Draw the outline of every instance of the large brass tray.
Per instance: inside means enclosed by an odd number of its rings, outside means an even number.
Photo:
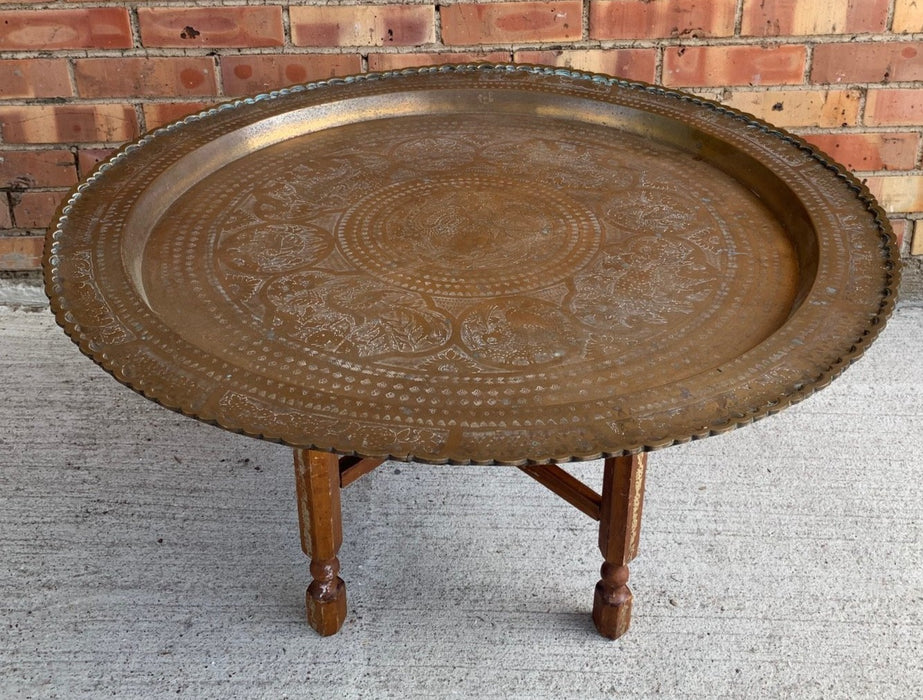
[[[149,134],[102,166],[68,201],[47,245],[47,288],[60,323],[87,354],[121,380],[157,402],[226,428],[305,448],[434,462],[523,463],[595,458],[663,446],[723,431],[775,412],[823,386],[863,351],[893,306],[897,253],[884,216],[861,185],[826,157],[788,134],[716,104],[660,88],[546,68],[450,67],[329,81],[230,103]]]
[[[73,192],[47,236],[45,282],[56,318],[85,353],[127,385],[169,408],[230,429],[297,447],[305,518],[325,452],[364,458],[528,466],[605,457],[636,470],[642,462],[631,455],[731,429],[778,411],[825,385],[864,351],[892,310],[898,275],[896,243],[883,213],[859,181],[803,141],[752,117],[696,97],[644,84],[550,68],[480,65],[436,67],[324,81],[225,104],[153,132],[119,152]],[[606,522],[606,495],[581,501],[580,488],[532,469],[581,508]],[[313,595],[315,608],[335,597],[336,575],[324,568],[324,595]],[[628,591],[611,566],[606,591]],[[633,553],[606,554],[606,561],[625,563]]]

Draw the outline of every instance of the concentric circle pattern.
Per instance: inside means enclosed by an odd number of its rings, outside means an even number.
[[[460,297],[488,297],[532,291],[565,280],[581,269],[600,247],[601,229],[591,210],[540,182],[514,181],[494,176],[457,177],[450,174],[396,182],[362,199],[343,217],[337,228],[338,245],[344,256],[397,286],[426,294]]]

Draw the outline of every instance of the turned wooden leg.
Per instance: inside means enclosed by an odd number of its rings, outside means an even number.
[[[337,555],[342,542],[339,460],[336,454],[295,449],[294,456],[298,509],[302,548],[310,560],[310,572],[312,580],[306,592],[307,621],[320,635],[327,636],[337,633],[346,618],[346,600],[345,583],[339,576],[339,562]]]
[[[603,486],[601,500],[599,544],[604,560],[601,570],[601,579],[596,585],[593,610],[593,619],[599,633],[614,640],[624,634],[629,628],[632,603],[632,594],[627,584],[629,576],[628,563],[637,555],[642,508],[646,462],[646,453],[634,456],[610,458],[605,459]]]

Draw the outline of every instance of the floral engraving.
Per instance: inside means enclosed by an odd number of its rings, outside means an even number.
[[[266,286],[265,297],[275,312],[277,325],[291,325],[288,334],[301,340],[311,347],[332,353],[368,357],[399,353],[418,353],[430,351],[445,344],[451,334],[451,322],[444,314],[429,306],[421,295],[379,283],[374,279],[352,275],[338,275],[312,270],[281,277]]]
[[[609,248],[586,269],[574,279],[574,293],[570,299],[569,307],[581,321],[594,326],[616,325],[628,329],[643,325],[665,325],[673,314],[694,314],[698,304],[708,297],[713,288],[713,272],[700,260],[701,255],[696,247],[686,241],[656,236],[645,236],[633,239],[622,245]]]
[[[231,267],[243,272],[270,273],[283,272],[314,263],[326,256],[333,249],[333,241],[327,232],[316,226],[277,223],[250,226],[232,233],[219,243],[218,255],[220,260]]]
[[[461,340],[472,356],[480,361],[513,368],[559,361],[580,351],[582,336],[572,320],[555,305],[535,298],[519,296],[496,299],[475,306],[462,319],[460,325]]]
[[[75,280],[74,289],[74,300],[87,310],[81,325],[90,333],[91,345],[103,347],[125,343],[135,339],[135,335],[120,321],[103,295],[96,281],[91,255],[89,251],[79,251],[66,258],[60,268],[60,274],[64,277],[71,277]]]

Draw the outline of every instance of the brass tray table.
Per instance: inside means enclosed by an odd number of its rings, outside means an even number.
[[[293,447],[301,533],[312,579],[306,593],[308,622],[324,636],[338,631],[346,615],[345,585],[339,575],[340,489],[387,459],[519,467],[599,522],[602,574],[594,594],[593,619],[601,634],[615,639],[628,628],[632,601],[627,565],[637,552],[647,451],[727,431],[778,411],[823,387],[866,349],[893,308],[899,256],[885,216],[859,181],[805,142],[752,117],[697,97],[648,85],[545,67],[477,64],[433,67],[323,81],[228,103],[147,134],[100,166],[67,200],[47,237],[45,285],[59,323],[87,355],[132,389],[169,408],[215,425]],[[597,494],[557,465],[604,458],[603,493]]]

